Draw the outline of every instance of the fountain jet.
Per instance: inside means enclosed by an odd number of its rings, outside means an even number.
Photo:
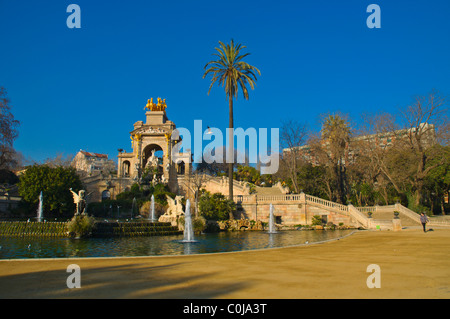
[[[191,242],[195,242],[194,237],[194,235],[192,223],[192,219],[190,209],[190,203],[189,198],[186,202],[185,217],[184,235],[184,239],[181,241],[187,243]]]
[[[137,204],[136,202],[136,198],[133,198],[132,204],[131,215],[131,219],[133,219],[134,212]]]
[[[150,222],[156,222],[155,211],[155,204],[154,195],[152,195],[151,200],[150,210],[149,217]]]
[[[38,222],[42,222],[43,218],[43,195],[41,190],[39,198],[39,204],[37,212],[37,220]]]
[[[270,204],[270,214],[269,225],[269,229],[268,233],[277,233],[275,226],[274,213],[274,211],[273,204]]]

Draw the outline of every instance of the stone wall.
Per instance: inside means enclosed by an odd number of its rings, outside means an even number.
[[[311,224],[313,216],[318,215],[321,217],[324,223],[331,222],[336,225],[342,224],[350,226],[361,226],[351,216],[347,211],[340,212],[336,209],[323,207],[319,204],[308,202],[304,193],[297,195],[275,196],[261,196],[253,195],[242,197],[236,196],[238,218],[243,218],[257,221],[268,222],[270,217],[270,204],[274,205],[274,212],[276,223],[288,226],[301,224],[302,225]]]

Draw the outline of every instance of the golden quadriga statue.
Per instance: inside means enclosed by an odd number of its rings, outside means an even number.
[[[151,111],[165,111],[165,110],[167,107],[165,100],[166,99],[162,100],[162,99],[158,97],[157,99],[158,103],[155,103],[153,102],[153,98],[149,99],[146,106],[145,105],[145,109],[147,109]]]

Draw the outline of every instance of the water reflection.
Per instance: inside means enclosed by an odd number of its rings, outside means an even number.
[[[351,230],[337,230],[335,231],[284,231],[272,234],[260,231],[224,232],[198,235],[196,243],[181,243],[184,235],[119,238],[99,238],[79,239],[57,238],[14,238],[0,237],[0,259],[43,258],[84,257],[144,256],[165,255],[183,255],[235,251],[282,247],[324,241],[341,237],[350,234]]]

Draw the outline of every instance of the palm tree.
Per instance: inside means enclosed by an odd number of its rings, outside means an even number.
[[[334,115],[329,115],[324,120],[321,133],[322,133],[322,138],[327,142],[333,174],[335,177],[336,181],[337,201],[341,203],[345,203],[345,189],[346,171],[345,162],[351,135],[352,135],[352,129],[346,119],[336,114]]]
[[[232,160],[228,163],[229,177],[229,199],[233,200],[233,166],[234,158],[233,137],[233,99],[238,97],[239,88],[241,88],[243,95],[246,100],[249,98],[247,84],[254,90],[256,79],[256,73],[260,76],[260,71],[255,67],[250,65],[242,60],[249,55],[249,53],[241,54],[240,51],[247,47],[240,44],[235,44],[232,39],[230,44],[225,44],[219,41],[220,47],[214,49],[218,52],[213,54],[217,59],[209,62],[204,66],[205,71],[203,78],[210,74],[212,75],[211,84],[209,88],[208,95],[216,82],[225,88],[225,92],[229,102],[229,126],[230,156],[233,156]]]
[[[341,155],[339,151],[344,150],[347,144],[349,143],[352,132],[349,124],[344,118],[339,115],[335,114],[330,114],[325,119],[322,128],[322,136],[324,139],[328,139],[332,147],[334,147],[337,154],[333,154],[336,156]]]

